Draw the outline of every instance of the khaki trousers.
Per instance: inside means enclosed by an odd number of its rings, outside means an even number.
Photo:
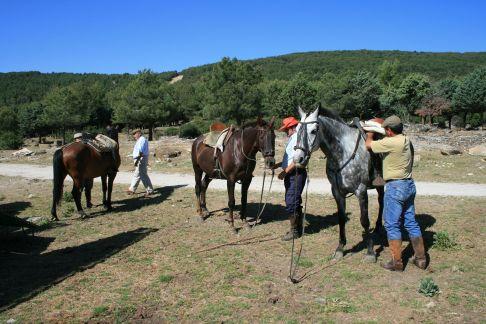
[[[142,157],[137,166],[134,172],[129,190],[135,192],[139,184],[140,180],[141,180],[145,188],[147,193],[152,193],[153,189],[151,181],[147,173],[148,157]]]

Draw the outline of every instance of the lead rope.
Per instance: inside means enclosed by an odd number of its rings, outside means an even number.
[[[274,168],[273,170],[272,168],[272,175],[269,187],[267,192],[267,196],[265,200],[265,202],[262,207],[263,196],[265,183],[266,171],[266,165],[265,167],[263,177],[261,195],[260,193],[259,212],[257,213],[257,217],[255,223],[251,226],[252,229],[257,225],[260,218],[268,202],[274,178],[275,172]]]
[[[305,232],[305,222],[307,205],[308,195],[308,191],[310,179],[308,165],[306,169],[307,173],[306,186],[304,206],[304,211],[302,219],[301,227],[302,229],[301,242],[297,256],[296,260],[294,262],[295,241],[295,237],[292,238],[292,243],[290,264],[289,271],[289,280],[295,284],[300,282],[304,277],[296,278],[295,275],[297,271],[300,260],[303,247]],[[295,185],[297,189],[298,172],[298,168],[296,171]],[[296,211],[296,207],[294,210],[294,217],[297,217]],[[297,195],[295,195],[295,205],[297,202]]]

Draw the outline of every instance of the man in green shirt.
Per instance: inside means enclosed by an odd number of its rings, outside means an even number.
[[[368,133],[366,141],[366,147],[375,153],[379,153],[383,154],[383,177],[386,182],[385,186],[384,209],[384,225],[387,232],[387,236],[392,257],[391,261],[382,265],[385,269],[393,271],[403,271],[403,266],[401,254],[401,250],[402,240],[400,228],[402,219],[405,227],[409,235],[415,254],[413,262],[418,268],[425,269],[427,265],[423,240],[421,230],[415,218],[415,214],[414,199],[416,194],[416,190],[414,182],[412,178],[413,154],[413,147],[410,141],[406,136],[402,134],[403,126],[399,117],[395,116],[390,116],[383,122],[382,126],[385,130],[387,137],[377,141],[373,141],[373,133]]]

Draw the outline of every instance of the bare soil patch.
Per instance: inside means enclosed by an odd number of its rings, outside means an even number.
[[[335,203],[330,196],[310,196],[308,203],[307,231],[299,273],[311,272],[310,276],[298,285],[290,284],[287,279],[291,244],[278,239],[288,228],[281,195],[273,195],[260,225],[250,231],[241,230],[239,236],[233,235],[224,221],[226,198],[221,191],[208,191],[208,204],[213,213],[205,223],[196,222],[192,188],[159,187],[155,196],[148,198],[124,196],[123,186],[114,186],[114,212],[106,213],[98,206],[89,211],[90,219],[81,220],[71,214],[73,203],[63,203],[60,214],[64,216],[59,223],[46,225],[33,237],[4,228],[0,229],[0,307],[11,306],[0,314],[1,322],[11,318],[23,322],[50,322],[179,321],[220,322],[224,321],[269,322],[433,322],[481,322],[485,317],[485,264],[481,257],[484,253],[486,199],[424,197],[417,199],[417,217],[423,229],[427,248],[432,260],[430,271],[424,272],[408,264],[404,273],[384,272],[378,264],[364,263],[357,202],[354,198],[348,199],[349,220],[347,225],[348,241],[346,258],[335,264],[330,258],[337,244],[338,233]],[[0,177],[1,212],[24,217],[38,216],[49,217],[51,182]],[[456,248],[444,251],[433,247],[433,235],[439,231],[446,231],[459,243]],[[418,293],[419,280],[431,276],[442,292],[430,299]],[[231,241],[254,237],[262,238],[237,245],[227,246],[201,253],[197,251]],[[381,238],[375,240],[380,262],[389,259],[388,249]],[[250,215],[256,214],[258,193],[250,193]],[[377,211],[376,199],[371,199],[370,212],[374,221]],[[100,187],[95,185],[93,201],[100,203]]]

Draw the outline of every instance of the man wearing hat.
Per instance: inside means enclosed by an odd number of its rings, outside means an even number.
[[[282,120],[282,125],[278,130],[286,133],[288,138],[288,142],[286,146],[282,162],[275,167],[281,166],[283,170],[278,176],[279,180],[284,180],[285,190],[285,194],[286,210],[289,214],[290,224],[290,231],[282,237],[282,240],[286,241],[301,237],[303,228],[302,225],[302,192],[305,185],[307,174],[305,169],[300,170],[297,172],[296,167],[293,161],[294,151],[297,141],[297,137],[296,128],[299,122],[295,117],[288,117]]]
[[[382,265],[385,269],[393,271],[403,271],[403,266],[401,254],[402,239],[401,234],[401,222],[403,217],[404,226],[408,233],[415,253],[413,263],[418,267],[422,269],[426,268],[426,258],[423,240],[421,230],[415,218],[415,213],[414,200],[416,193],[416,187],[412,178],[413,156],[413,147],[410,141],[406,136],[402,134],[403,126],[399,117],[393,115],[385,119],[382,126],[385,130],[387,137],[377,141],[373,141],[373,133],[367,133],[366,147],[374,152],[383,154],[383,177],[386,182],[385,186],[384,207],[384,225],[387,232],[387,236],[392,259],[387,263]]]
[[[82,140],[82,138],[83,134],[81,133],[75,133],[73,137],[75,142],[81,142]]]
[[[149,149],[148,142],[142,134],[140,129],[136,129],[131,132],[133,136],[136,141],[133,151],[133,156],[135,169],[131,183],[131,184],[127,192],[128,195],[134,194],[141,180],[146,190],[145,196],[151,195],[153,193],[153,189],[151,181],[147,173],[148,160],[149,154]]]

